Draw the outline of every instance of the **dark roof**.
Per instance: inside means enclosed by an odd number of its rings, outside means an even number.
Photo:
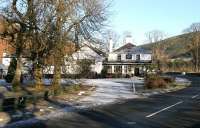
[[[127,44],[114,51],[114,53],[122,53],[120,54],[126,53],[124,54],[128,53],[137,54],[142,54],[140,53],[145,54],[152,54],[152,51],[151,50],[147,50],[142,48],[138,46],[137,47],[134,45],[130,43]]]
[[[149,54],[153,53],[149,50],[146,50],[140,47],[135,47],[131,49],[132,50],[126,51],[124,52],[129,52],[133,54],[140,54],[141,53],[145,54]]]
[[[120,52],[121,50],[125,51],[123,50],[128,50],[134,48],[135,46],[135,45],[131,43],[128,43],[115,50],[113,51],[116,52]]]

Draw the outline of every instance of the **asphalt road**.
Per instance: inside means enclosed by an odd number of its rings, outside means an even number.
[[[121,103],[105,106],[95,108],[87,110],[78,110],[74,112],[67,112],[63,114],[63,116],[56,118],[29,125],[27,124],[20,128],[29,128],[29,127],[34,128],[200,128],[200,77],[186,77],[192,81],[192,86],[182,90],[176,92],[172,92],[164,94],[155,95],[148,98],[128,100]]]

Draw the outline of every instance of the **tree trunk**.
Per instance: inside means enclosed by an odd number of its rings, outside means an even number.
[[[34,69],[34,74],[35,82],[35,86],[36,90],[38,90],[39,91],[44,89],[42,78],[42,68],[36,65]]]
[[[19,91],[20,89],[21,82],[19,81],[21,81],[21,77],[22,73],[21,68],[22,63],[21,62],[21,57],[18,57],[17,59],[17,63],[15,75],[12,81],[12,87],[14,91]]]
[[[61,92],[61,87],[60,83],[61,77],[61,58],[60,57],[55,59],[54,57],[54,73],[52,85],[52,90],[54,95],[59,95]]]

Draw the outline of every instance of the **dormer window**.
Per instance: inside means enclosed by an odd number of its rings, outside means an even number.
[[[126,53],[126,59],[132,59],[132,54],[128,53],[127,55]]]

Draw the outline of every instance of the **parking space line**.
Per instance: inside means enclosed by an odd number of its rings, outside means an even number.
[[[158,111],[146,116],[146,118],[152,117],[153,116],[164,111],[169,109],[173,107],[182,103],[184,102],[182,101],[181,101],[177,102],[177,103],[162,109]]]
[[[193,99],[199,96],[200,95],[196,95],[192,96],[192,98]]]

